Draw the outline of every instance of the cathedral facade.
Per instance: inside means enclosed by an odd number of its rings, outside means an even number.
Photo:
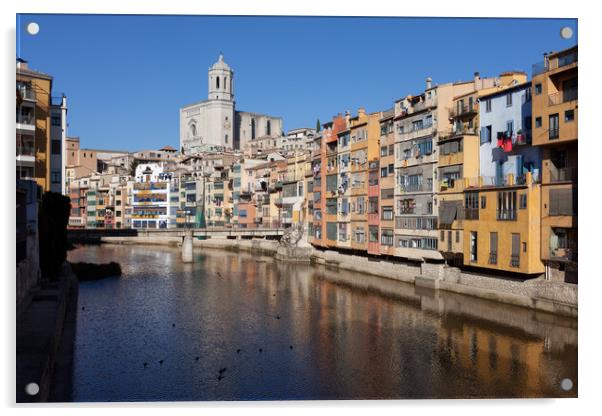
[[[237,111],[235,107],[234,92],[233,71],[220,54],[218,61],[208,70],[208,99],[185,106],[180,109],[180,145],[186,155],[213,149],[221,148],[238,150],[243,148],[246,143],[253,140],[266,137],[281,137],[283,132],[282,118],[251,112]]]

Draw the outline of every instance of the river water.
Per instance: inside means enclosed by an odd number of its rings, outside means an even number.
[[[517,397],[577,397],[577,320],[570,319],[451,293],[423,291],[405,283],[316,266],[294,265],[255,255],[214,250],[196,251],[194,264],[181,264],[179,249],[159,246],[106,245],[81,247],[69,252],[69,261],[120,262],[124,275],[80,284],[74,362],[73,401],[275,400]],[[568,378],[575,384],[569,392],[561,389],[561,380]]]

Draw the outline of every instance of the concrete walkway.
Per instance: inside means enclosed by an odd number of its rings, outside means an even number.
[[[17,316],[16,363],[16,403],[56,401],[69,401],[71,389],[71,371],[77,299],[77,280],[65,262],[59,282],[50,283],[34,290],[30,304]],[[27,394],[25,387],[30,383],[36,383],[39,387],[39,392],[34,395]]]

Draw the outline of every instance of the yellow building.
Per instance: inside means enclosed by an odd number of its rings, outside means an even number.
[[[502,186],[489,186],[484,183],[485,178],[479,177],[476,182],[465,178],[463,234],[464,265],[532,275],[543,273],[544,269],[540,256],[541,185],[533,180],[531,173],[527,173],[524,181],[519,181],[511,174],[506,177]]]
[[[51,137],[50,118],[52,83],[52,77],[46,74],[28,68],[27,62],[18,58],[16,72],[16,178],[33,179],[42,187],[43,191],[49,191],[51,180],[51,159],[49,154]]]
[[[578,243],[577,222],[577,171],[578,149],[578,50],[576,46],[566,50],[544,56],[544,63],[535,71],[532,82],[533,98],[532,104],[533,130],[533,145],[542,148],[542,204],[541,257],[546,266],[546,276],[550,279],[577,283],[577,249]]]

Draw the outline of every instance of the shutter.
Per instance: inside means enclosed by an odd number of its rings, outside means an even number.
[[[491,232],[490,235],[490,253],[492,254],[497,253],[497,248],[498,244],[497,239],[497,232]]]
[[[512,256],[519,256],[520,250],[520,234],[514,233],[512,235]]]

